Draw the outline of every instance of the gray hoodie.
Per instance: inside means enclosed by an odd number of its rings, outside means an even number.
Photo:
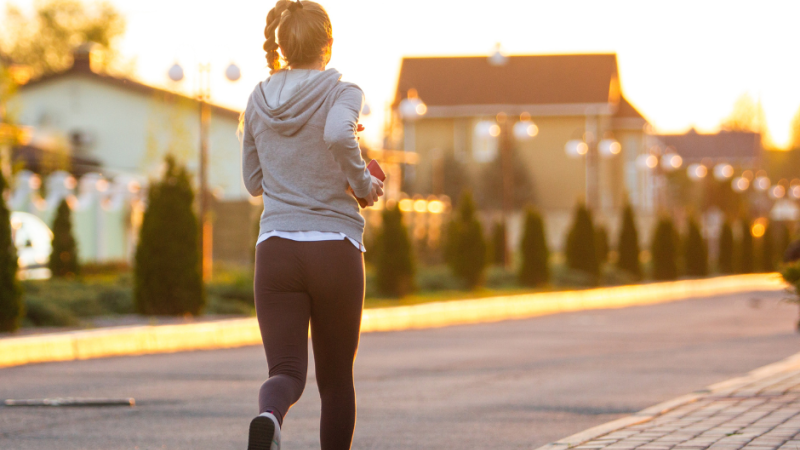
[[[286,70],[277,72],[257,86],[251,95],[245,112],[244,137],[242,144],[243,182],[251,195],[262,196],[264,207],[260,223],[260,234],[273,230],[339,232],[359,242],[363,241],[364,218],[359,214],[358,202],[346,192],[348,183],[359,197],[367,197],[371,189],[371,179],[361,155],[356,136],[356,128],[363,101],[363,92],[354,84],[340,81],[341,74],[333,68],[323,72]]]

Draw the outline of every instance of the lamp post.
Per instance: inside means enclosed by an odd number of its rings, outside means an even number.
[[[198,65],[198,81],[195,96],[199,104],[199,134],[200,138],[199,165],[198,175],[199,179],[199,193],[198,197],[199,211],[198,215],[201,229],[201,236],[199,244],[199,252],[201,256],[203,279],[207,281],[211,279],[213,264],[213,256],[212,225],[209,219],[208,175],[209,135],[211,112],[210,98],[211,94],[210,80],[211,70],[211,65],[207,63]],[[184,70],[177,62],[168,71],[169,78],[176,83],[184,80]],[[237,82],[241,77],[241,70],[232,62],[225,70],[225,77],[232,82]]]
[[[591,120],[587,115],[587,124],[584,131],[584,135],[582,139],[573,139],[568,141],[565,145],[565,151],[568,156],[575,159],[584,158],[586,163],[585,194],[587,206],[590,210],[600,207],[600,179],[599,172],[600,168],[599,163],[599,159],[609,159],[621,153],[622,148],[620,143],[614,139],[609,137],[603,139],[598,142],[595,137],[596,127],[597,129],[596,120]]]
[[[538,133],[538,128],[526,111],[521,114],[518,121],[511,120],[506,113],[501,112],[496,115],[495,122],[485,120],[477,123],[475,129],[476,134],[483,139],[498,139],[498,148],[501,161],[503,222],[507,233],[509,226],[509,217],[514,207],[514,174],[513,149],[516,141],[521,142],[527,141],[535,137]],[[505,265],[510,264],[510,252],[505,251]]]

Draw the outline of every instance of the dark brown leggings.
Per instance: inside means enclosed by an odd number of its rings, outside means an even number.
[[[316,377],[321,399],[321,413],[320,436],[322,450],[350,450],[356,417],[356,403],[353,379],[353,365],[358,346],[364,295],[364,270],[362,253],[348,240],[309,242],[299,242],[273,237],[257,245],[254,288],[256,311],[269,368],[269,379],[262,385],[259,395],[260,412],[271,410],[280,414],[281,420],[299,399],[305,387],[308,361],[308,331],[310,322]]]

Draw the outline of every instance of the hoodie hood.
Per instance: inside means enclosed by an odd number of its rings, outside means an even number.
[[[292,136],[300,130],[324,103],[328,96],[336,87],[342,75],[335,69],[329,69],[323,72],[313,71],[303,71],[283,70],[274,74],[258,85],[251,95],[251,101],[257,114],[271,128],[280,134],[286,136]]]

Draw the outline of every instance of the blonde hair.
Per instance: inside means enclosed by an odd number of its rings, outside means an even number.
[[[328,14],[320,4],[310,1],[297,1],[279,0],[276,5],[267,15],[264,34],[266,39],[263,48],[266,53],[267,62],[271,74],[287,66],[300,65],[314,62],[326,57],[327,44],[332,38],[332,25]],[[278,52],[279,46],[283,55]]]

